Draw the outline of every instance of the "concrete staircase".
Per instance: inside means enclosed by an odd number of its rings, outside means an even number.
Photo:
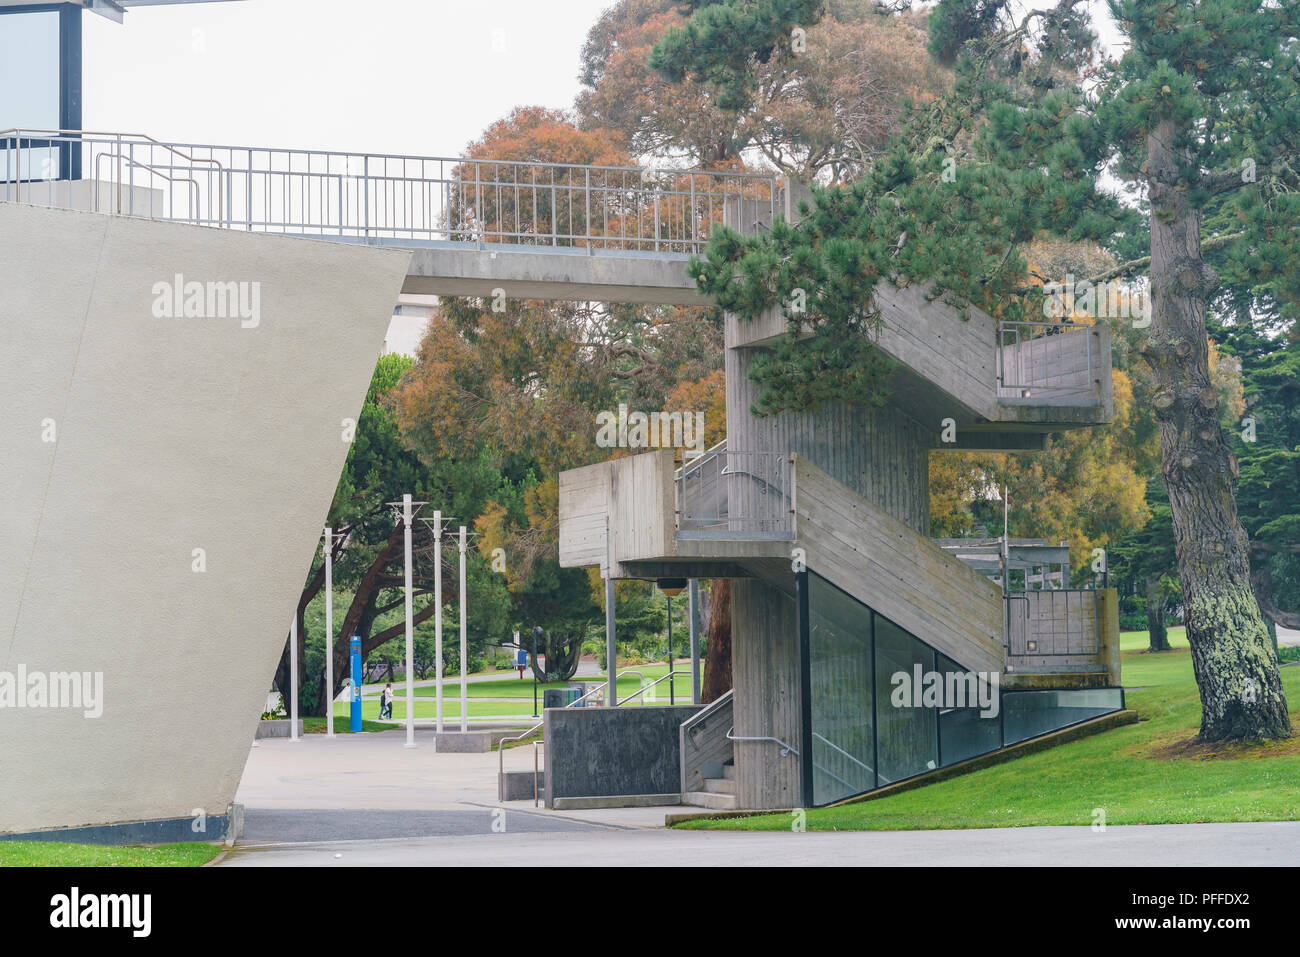
[[[684,793],[682,803],[689,805],[718,810],[733,810],[737,808],[735,770],[734,762],[702,769],[704,790]]]

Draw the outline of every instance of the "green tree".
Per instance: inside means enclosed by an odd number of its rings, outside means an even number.
[[[870,344],[878,318],[870,307],[876,282],[902,276],[1003,317],[1025,314],[1025,268],[1019,248],[1043,230],[1067,238],[1122,242],[1146,228],[1148,253],[1095,280],[1146,271],[1151,279],[1153,320],[1140,352],[1150,366],[1188,635],[1202,706],[1201,740],[1280,738],[1292,733],[1278,663],[1250,583],[1249,543],[1233,495],[1239,462],[1219,424],[1219,400],[1211,376],[1206,308],[1223,280],[1270,292],[1288,320],[1300,310],[1300,178],[1291,165],[1300,136],[1300,5],[1292,0],[1114,0],[1108,5],[1128,44],[1118,61],[1092,63],[1093,35],[1079,0],[1066,0],[1013,22],[1005,4],[941,0],[932,17],[938,44],[958,62],[958,87],[945,106],[917,119],[889,154],[849,187],[816,191],[802,221],[752,238],[715,230],[705,259],[691,264],[698,283],[724,308],[750,318],[804,290],[811,336],[805,345],[791,334],[754,369],[763,409],[806,408],[832,397],[878,402],[887,369]],[[715,86],[720,102],[732,103],[745,82],[746,63],[775,55],[793,23],[821,14],[824,4],[769,0],[702,3],[685,27],[664,37],[650,61],[670,77],[686,75]],[[1142,192],[1146,223],[1099,182],[1106,170]],[[1236,233],[1206,236],[1205,210],[1215,204],[1236,219]],[[1220,269],[1206,260],[1209,252],[1223,252]]]

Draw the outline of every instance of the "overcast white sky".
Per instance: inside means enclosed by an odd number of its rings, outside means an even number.
[[[578,88],[579,53],[589,27],[614,0],[243,0],[128,10],[123,26],[89,13],[84,15],[84,128],[141,133],[166,141],[455,156],[490,123],[519,105],[569,106]],[[1022,0],[1014,5],[1022,10],[1052,3],[1056,0]],[[1100,0],[1090,0],[1094,13],[1102,12]]]
[[[613,0],[245,0],[128,10],[123,26],[92,14],[84,15],[84,128],[95,130],[136,132],[170,141],[455,156],[490,123],[522,104],[569,107],[578,88],[579,53],[589,27]]]

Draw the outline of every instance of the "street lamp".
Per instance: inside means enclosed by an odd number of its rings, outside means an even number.
[[[533,659],[532,663],[533,671],[534,697],[534,707],[533,718],[538,717],[538,691],[537,668],[537,645],[539,637],[543,634],[543,628],[539,625],[533,627],[532,632],[533,647],[532,648]]]
[[[658,579],[656,583],[659,590],[667,596],[668,602],[668,675],[670,695],[670,705],[675,705],[673,670],[672,623],[672,598],[680,594],[687,585],[687,579],[671,578]]]

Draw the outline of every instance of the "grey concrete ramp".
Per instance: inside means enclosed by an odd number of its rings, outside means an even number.
[[[0,503],[0,832],[224,815],[232,799],[348,447],[345,421],[357,418],[409,259],[405,252],[0,203]],[[97,702],[85,692],[103,682]]]

